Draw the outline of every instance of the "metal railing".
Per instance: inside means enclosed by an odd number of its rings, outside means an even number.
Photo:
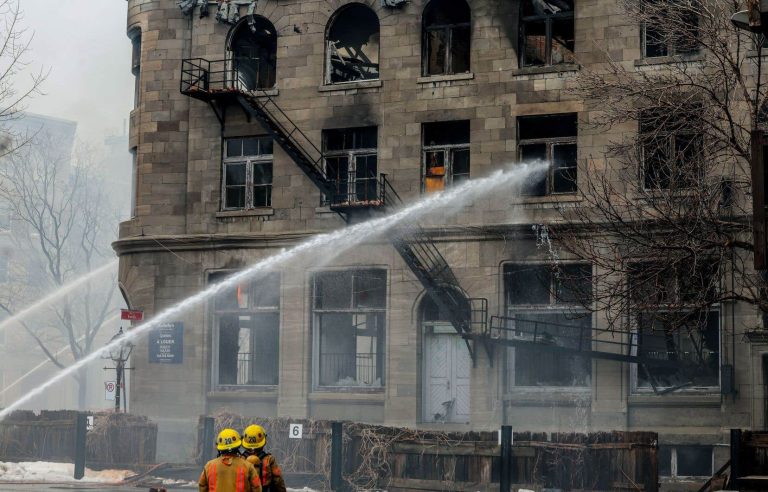
[[[271,89],[272,76],[271,65],[262,63],[258,58],[234,58],[215,60],[209,60],[202,58],[191,58],[182,60],[181,92],[190,96],[218,93],[247,93],[253,91],[261,91]]]
[[[322,205],[329,206],[333,209],[346,209],[366,207],[383,207],[387,205],[386,189],[389,185],[386,175],[383,173],[376,177],[357,178],[353,177],[346,180],[331,180],[329,181],[335,192],[330,196],[324,196]]]
[[[374,353],[323,353],[320,357],[320,384],[324,386],[373,386],[381,383],[378,365],[378,354]]]

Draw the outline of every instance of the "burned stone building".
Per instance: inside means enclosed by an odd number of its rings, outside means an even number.
[[[627,20],[614,0],[294,0],[224,1],[128,0],[128,35],[133,39],[137,105],[131,115],[130,144],[134,159],[133,218],[123,223],[115,248],[121,259],[120,281],[127,303],[152,315],[238,270],[316,235],[493,172],[524,160],[551,160],[550,170],[521,196],[507,196],[503,189],[459,207],[435,227],[425,225],[417,239],[364,243],[337,257],[307,259],[306,264],[285,266],[184,313],[177,322],[177,351],[163,364],[145,340],[134,353],[130,408],[159,422],[161,455],[180,460],[194,447],[197,417],[226,409],[247,415],[343,419],[406,426],[493,430],[503,424],[534,431],[651,430],[661,433],[663,471],[670,476],[710,475],[731,427],[763,427],[761,349],[732,334],[760,321],[756,309],[735,302],[715,308],[695,336],[678,342],[676,351],[706,353],[707,361],[692,377],[670,367],[643,366],[642,354],[665,350],[666,340],[619,333],[615,345],[593,341],[606,327],[605,317],[573,302],[552,269],[543,226],[563,219],[560,209],[579,206],[579,188],[590,180],[586,158],[603,155],[613,138],[637,131],[637,126],[608,129],[591,126],[592,110],[566,89],[578,72],[604,62],[604,49],[632,70],[669,63],[672,47],[648,41],[647,30]],[[588,289],[595,266],[562,254],[559,269],[582,279],[580,289]],[[515,320],[514,337],[534,344],[496,344],[511,320]],[[535,347],[539,327],[565,351]]]

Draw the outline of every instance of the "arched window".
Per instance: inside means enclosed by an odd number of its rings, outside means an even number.
[[[471,10],[465,0],[432,0],[426,7],[423,14],[423,75],[435,75],[465,73],[470,71]]]
[[[265,18],[258,16],[253,16],[240,22],[234,27],[229,46],[231,53],[232,62],[233,78],[241,83],[243,88],[248,90],[259,89],[268,89],[274,87],[276,82],[276,65],[277,35],[274,26]]]
[[[330,23],[327,33],[326,66],[326,82],[331,83],[339,83],[363,80],[379,79],[379,20],[375,12],[365,5],[355,3],[345,7],[338,11]]]

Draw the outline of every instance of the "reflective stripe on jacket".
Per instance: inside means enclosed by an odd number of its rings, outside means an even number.
[[[198,487],[200,492],[262,492],[261,484],[257,470],[249,462],[238,456],[225,455],[209,461],[205,466],[200,476]]]
[[[282,476],[282,472],[273,455],[260,450],[258,453],[247,456],[247,460],[258,470],[263,487],[264,492],[286,492],[286,488],[284,480]]]

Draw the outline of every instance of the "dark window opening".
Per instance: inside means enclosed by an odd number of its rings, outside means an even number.
[[[699,50],[699,26],[698,3],[685,1],[675,6],[675,2],[652,0],[647,0],[643,3],[644,15],[648,20],[642,25],[643,54],[645,58],[696,54]]]
[[[507,317],[513,318],[510,328],[530,333],[535,329],[537,333],[551,339],[552,344],[568,348],[589,347],[591,343],[591,315],[582,306],[589,301],[592,293],[591,266],[579,264],[560,265],[556,271],[550,265],[532,264],[509,264],[504,266],[504,280]],[[589,358],[561,354],[554,351],[521,347],[510,349],[509,354],[514,372],[510,380],[511,386],[585,387],[590,385],[591,371],[591,362]]]
[[[328,83],[337,83],[379,79],[379,20],[375,12],[365,5],[359,4],[352,4],[341,9],[334,18],[328,30],[326,61],[326,75]]]
[[[450,186],[459,184],[469,179],[470,175],[470,124],[468,120],[459,121],[428,123],[423,124],[423,175],[422,190],[426,192],[440,191]]]
[[[701,477],[711,477],[713,473],[713,446],[691,445],[660,445],[658,453],[659,476],[674,478]]]
[[[279,274],[271,273],[251,283],[243,283],[224,290],[217,295],[214,301],[214,325],[218,331],[217,346],[218,361],[217,384],[223,386],[278,385],[279,370],[280,279]],[[230,271],[210,274],[209,283],[220,282],[230,275]]]
[[[141,61],[141,56],[142,36],[140,30],[134,30],[129,33],[132,45],[132,55],[131,70],[134,77],[134,108],[138,107],[140,100],[140,94],[141,90],[140,85]]]
[[[253,16],[252,22],[243,22],[238,25],[231,41],[230,48],[232,55],[232,65],[233,77],[241,88],[248,90],[273,88],[276,83],[277,33],[273,25],[263,17]]]
[[[379,388],[384,385],[384,354],[387,283],[385,270],[371,269],[323,272],[314,276],[313,314],[315,335],[315,348],[314,353],[316,377],[316,385],[320,387],[358,387]]]
[[[130,212],[132,217],[137,217],[138,189],[138,147],[134,147],[129,150],[132,159],[131,182]]]
[[[520,32],[520,54],[522,67],[567,64],[575,63],[574,51],[575,47],[574,14],[574,0],[523,0],[522,5],[522,10]]]
[[[518,118],[518,136],[519,156],[520,160],[525,162],[536,161],[545,161],[550,163],[549,171],[539,179],[533,180],[527,184],[524,190],[524,194],[530,196],[544,196],[554,194],[571,194],[577,192],[577,113],[566,113],[565,114],[536,116],[524,116]]]
[[[422,29],[423,35],[423,72],[424,76],[465,73],[470,71],[471,23],[471,10],[465,0],[433,0],[424,8]]]
[[[226,138],[225,147],[223,190],[223,210],[245,209],[271,206],[273,173],[273,143],[271,138],[267,137]]]
[[[693,127],[695,123],[686,115],[676,115],[662,109],[649,109],[642,112],[640,116],[639,132],[642,166],[643,187],[650,190],[683,189],[691,188],[703,178],[702,153],[703,139],[701,134]]]
[[[377,140],[377,127],[363,127],[359,128],[324,130],[323,135],[323,145],[326,175],[333,183],[335,193],[333,197],[329,197],[332,203],[336,204],[372,202],[378,199]]]

